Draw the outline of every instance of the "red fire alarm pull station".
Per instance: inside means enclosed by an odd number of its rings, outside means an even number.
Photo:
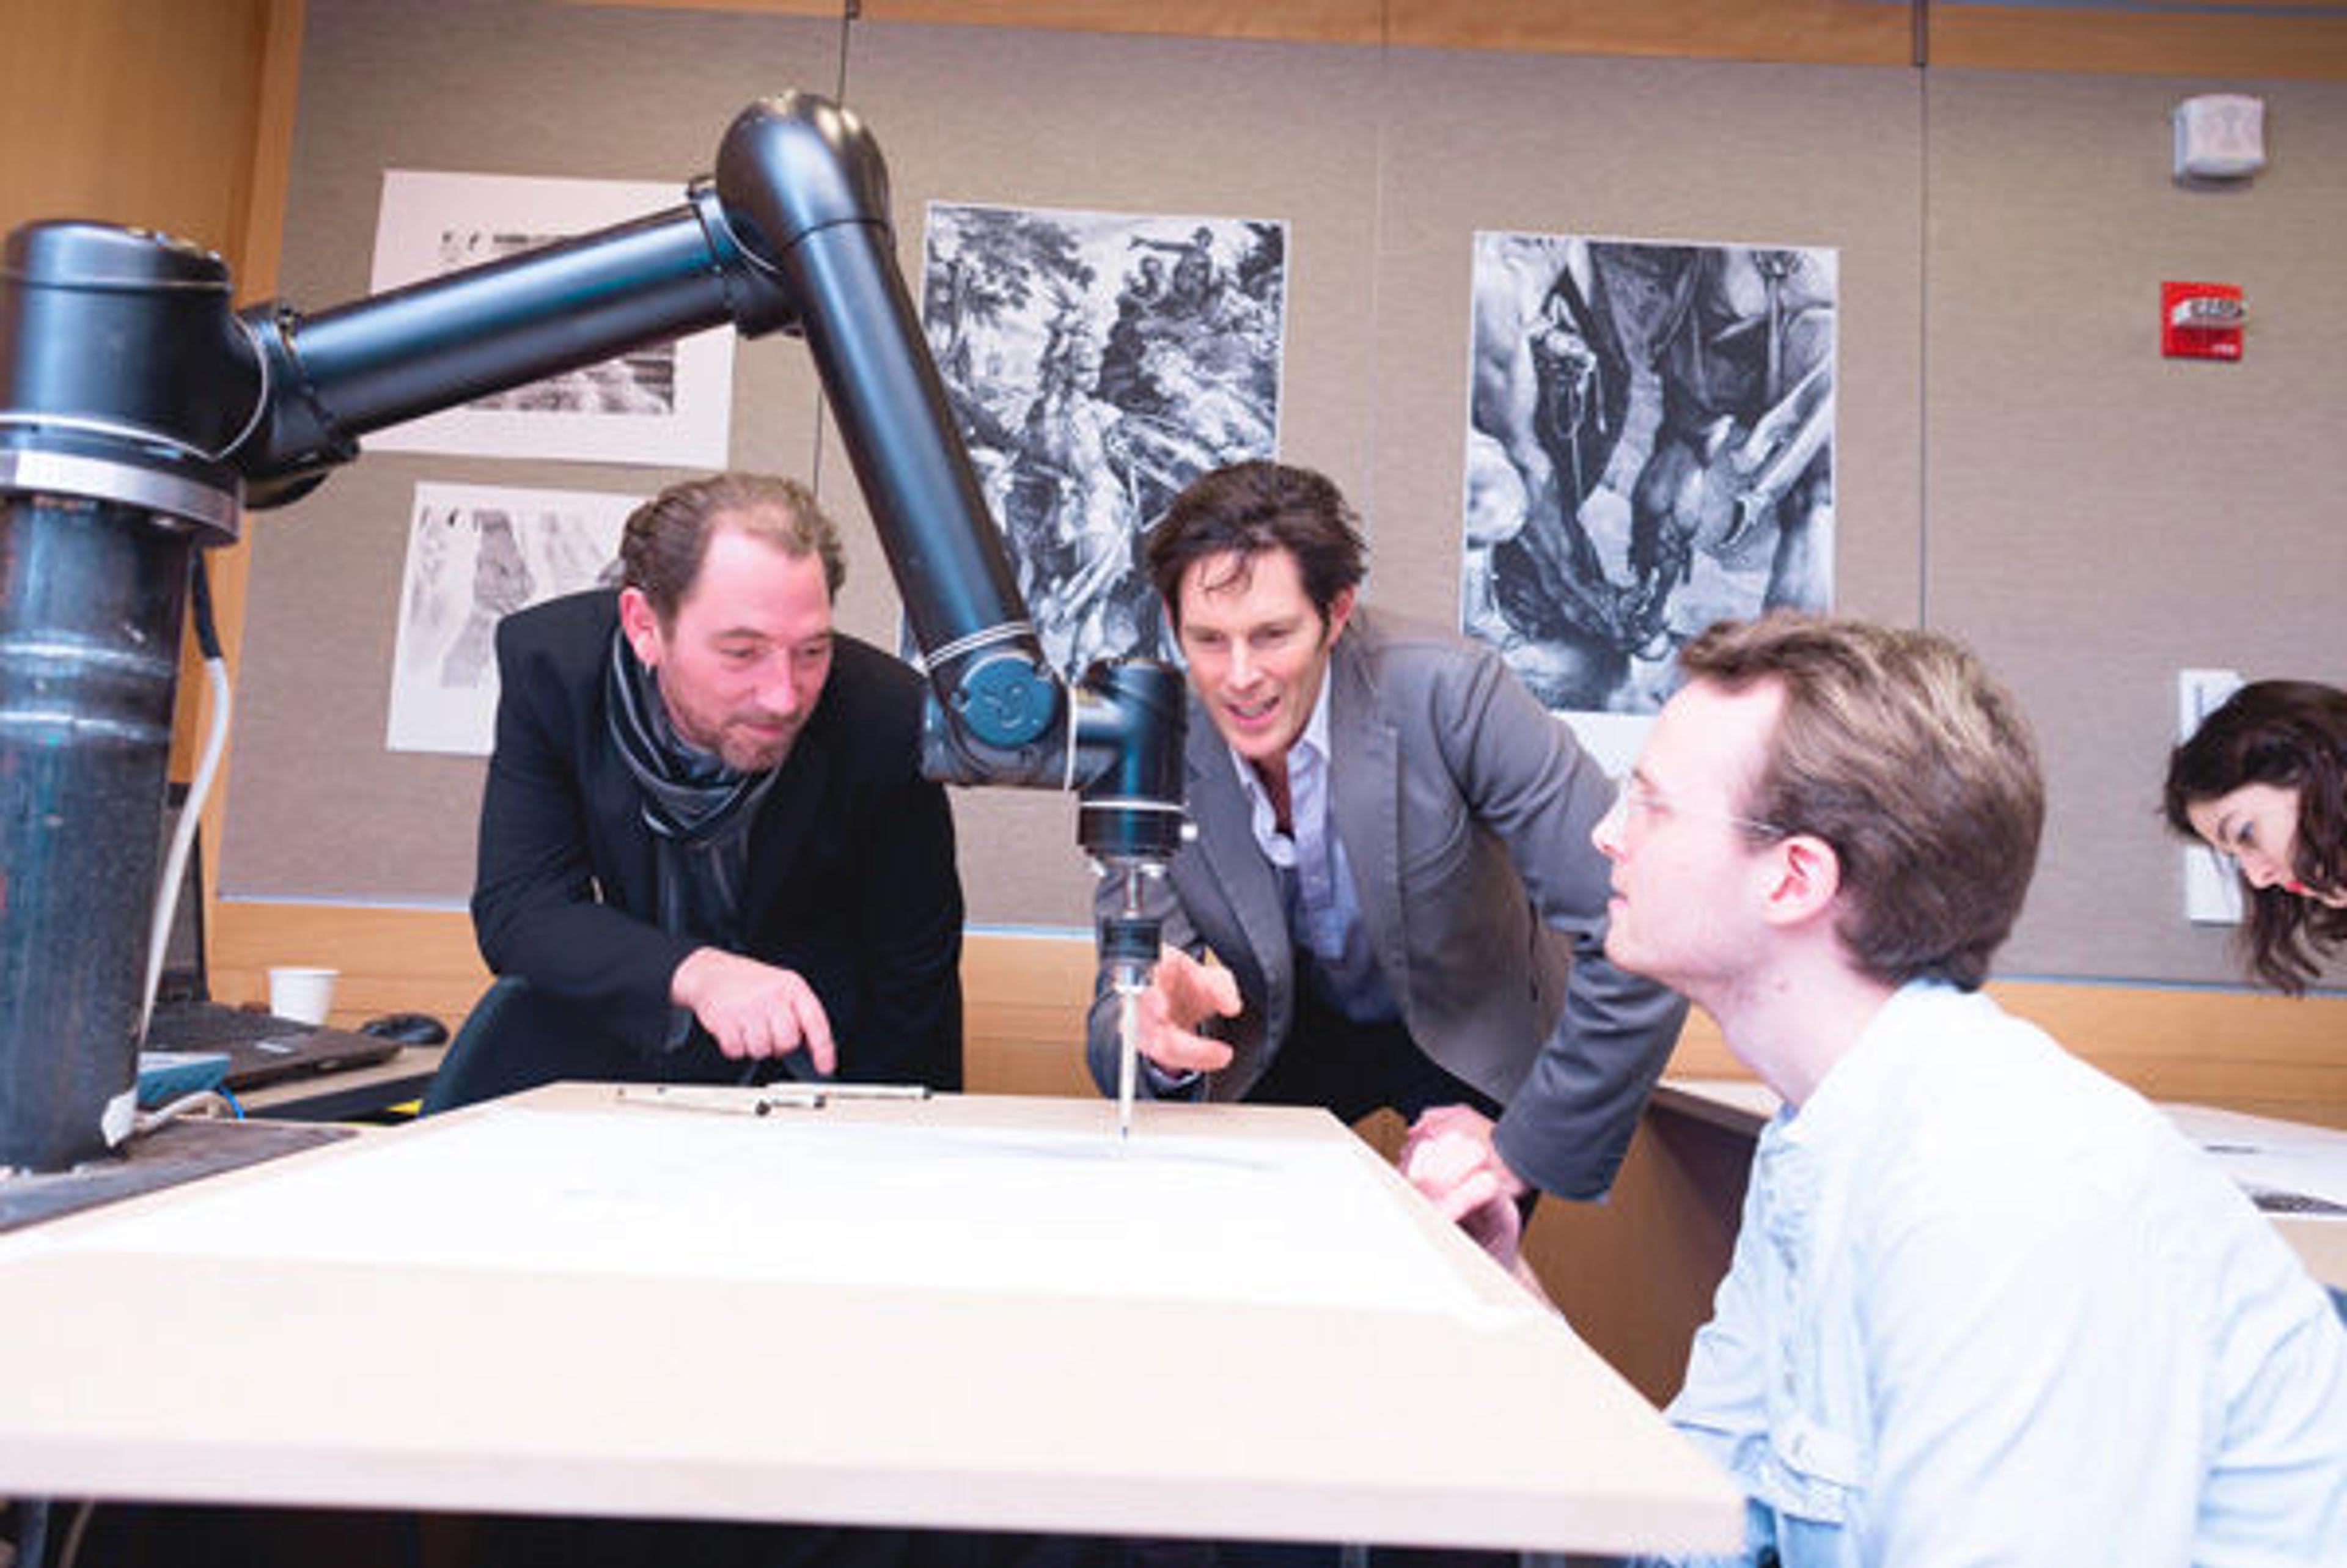
[[[2164,356],[2238,361],[2242,357],[2246,308],[2240,286],[2217,283],[2168,282],[2161,284],[2161,349]]]

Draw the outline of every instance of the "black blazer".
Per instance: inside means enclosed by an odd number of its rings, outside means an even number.
[[[964,911],[947,795],[918,772],[923,684],[911,670],[885,652],[841,634],[820,700],[760,807],[749,838],[747,955],[798,971],[818,994],[833,1027],[842,1078],[959,1086],[961,1067],[960,946]],[[482,955],[495,972],[520,977],[628,1044],[651,1078],[739,1078],[743,1064],[725,1061],[703,1031],[671,1057],[655,1054],[671,1020],[670,978],[700,940],[657,927],[654,839],[641,813],[641,792],[607,732],[606,665],[618,619],[616,592],[598,589],[549,601],[505,618],[496,635],[501,682],[494,749],[484,794],[472,910]]]

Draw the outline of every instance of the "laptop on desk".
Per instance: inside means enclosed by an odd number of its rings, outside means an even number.
[[[203,920],[200,844],[189,857],[169,932],[144,1050],[149,1051],[219,1052],[229,1058],[222,1083],[234,1094],[291,1079],[349,1070],[386,1060],[400,1049],[397,1040],[330,1027],[316,1026],[260,1011],[229,1006],[211,1000]],[[166,820],[166,843],[179,805],[176,785]]]

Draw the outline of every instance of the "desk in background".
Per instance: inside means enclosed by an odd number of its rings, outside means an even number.
[[[15,1235],[0,1255],[0,1493],[463,1512],[507,1511],[1624,1552],[1724,1548],[1742,1529],[1736,1490],[1594,1356],[1324,1112],[1248,1106],[1144,1105],[1132,1145],[1119,1147],[1105,1102],[946,1097],[923,1102],[846,1102],[757,1116],[623,1105],[613,1088],[568,1085],[407,1125]],[[190,1364],[305,1368],[222,1397]]]
[[[404,1045],[389,1058],[362,1067],[284,1080],[240,1094],[239,1102],[247,1115],[279,1120],[311,1121],[365,1120],[422,1097],[448,1047]]]
[[[2309,1269],[2347,1307],[2347,1212],[2324,1216],[2275,1204],[2274,1194],[2293,1194],[2347,1211],[2347,1132],[2204,1106],[2168,1104],[2160,1107],[2187,1136],[2212,1153],[2260,1202],[2270,1220],[2305,1262]],[[1765,1085],[1753,1081],[1670,1079],[1656,1087],[1655,1103],[1753,1139],[1782,1103]]]

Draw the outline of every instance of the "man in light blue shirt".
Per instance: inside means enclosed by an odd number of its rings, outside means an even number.
[[[2023,903],[2043,824],[2043,788],[2034,742],[2014,700],[1950,639],[1848,622],[1777,616],[1714,629],[1681,653],[1689,682],[1662,712],[1633,778],[1594,837],[1614,868],[1607,952],[1624,968],[1668,981],[1717,1017],[1728,1044],[1786,1102],[1760,1140],[1734,1259],[1669,1416],[1738,1478],[1749,1497],[1747,1562],[1812,1565],[2347,1563],[2347,1337],[2324,1294],[2243,1194],[2153,1108],[1977,990]],[[1463,1184],[1449,1197],[1498,1254],[1514,1260],[1514,1207]]]

